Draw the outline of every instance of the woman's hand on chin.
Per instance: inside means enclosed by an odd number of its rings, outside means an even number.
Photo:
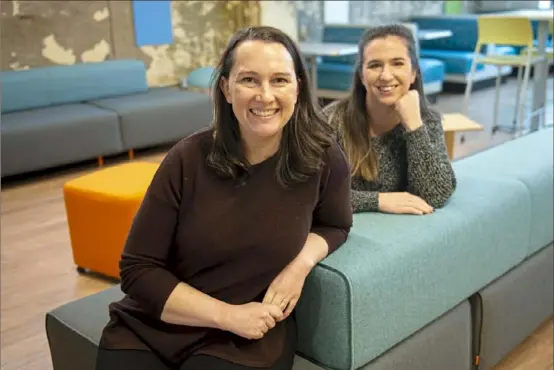
[[[420,100],[419,93],[415,90],[410,90],[404,95],[398,99],[394,106],[394,108],[398,114],[400,118],[402,123],[408,131],[413,131],[420,127],[422,124],[420,109]]]

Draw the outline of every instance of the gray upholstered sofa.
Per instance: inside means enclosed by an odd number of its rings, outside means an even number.
[[[296,312],[299,324],[299,347],[295,370],[337,369],[393,370],[473,370],[479,357],[481,370],[489,370],[553,314],[553,201],[553,130],[549,128],[453,163],[458,179],[458,188],[448,204],[431,215],[421,217],[372,213],[356,214],[352,231],[346,243],[317,266],[308,278]],[[107,305],[122,296],[118,285],[110,289],[64,305],[46,314],[46,329],[55,370],[93,370],[100,332],[108,320]]]
[[[103,62],[39,68],[22,71],[9,71],[0,73],[1,95],[2,177],[34,171],[125,152],[135,149],[175,142],[202,127],[209,125],[212,119],[212,109],[210,99],[207,95],[174,88],[148,88],[145,64],[138,60],[113,60]]]

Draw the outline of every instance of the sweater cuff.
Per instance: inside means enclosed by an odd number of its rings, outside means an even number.
[[[408,131],[406,130],[403,135],[405,139],[408,144],[414,144],[419,147],[422,145],[425,145],[429,143],[429,135],[426,127],[424,124],[412,131]]]
[[[311,230],[311,232],[318,235],[323,238],[326,242],[328,247],[328,251],[327,255],[329,255],[335,251],[340,246],[347,240],[348,230],[343,229],[334,227],[315,226]]]
[[[145,298],[150,297],[148,304],[149,304],[155,317],[160,318],[163,312],[168,299],[180,282],[174,275],[162,269],[158,269],[151,272],[148,282],[145,282],[145,292],[146,290]]]
[[[377,212],[379,208],[378,192],[374,191],[369,191],[351,190],[351,199],[352,207],[354,212]]]

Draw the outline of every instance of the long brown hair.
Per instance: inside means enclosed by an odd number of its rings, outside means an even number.
[[[212,84],[212,96],[214,103],[214,137],[213,146],[207,158],[208,165],[213,168],[221,178],[244,179],[248,176],[250,166],[244,154],[238,122],[231,105],[227,101],[219,86],[222,78],[228,79],[234,63],[234,51],[243,41],[256,40],[272,43],[280,43],[286,48],[294,61],[295,71],[299,86],[299,95],[291,119],[284,127],[279,150],[276,171],[276,178],[282,186],[287,187],[295,183],[305,181],[321,167],[324,153],[332,139],[332,130],[327,124],[318,104],[314,99],[310,85],[308,72],[297,46],[291,38],[283,32],[273,27],[261,26],[242,29],[235,34],[228,44],[214,72]]]
[[[390,36],[396,36],[402,38],[406,43],[412,67],[416,72],[416,78],[410,88],[418,91],[420,99],[420,111],[423,117],[438,117],[438,113],[432,111],[424,95],[422,78],[418,59],[416,43],[412,32],[408,27],[398,24],[380,26],[368,29],[361,38],[358,44],[358,51],[355,71],[349,96],[337,103],[337,112],[342,112],[343,130],[342,145],[352,169],[352,176],[360,176],[368,181],[376,181],[378,174],[378,160],[369,136],[369,118],[366,105],[366,89],[362,81],[363,75],[363,67],[364,49],[373,40]]]

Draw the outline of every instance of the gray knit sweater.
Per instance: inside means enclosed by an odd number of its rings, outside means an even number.
[[[456,188],[456,178],[447,153],[444,138],[444,134],[440,118],[430,117],[423,117],[423,126],[409,133],[401,124],[382,136],[371,138],[373,147],[376,152],[379,165],[377,180],[370,182],[356,176],[352,178],[351,202],[354,212],[378,211],[378,193],[406,191],[420,197],[434,208],[440,208],[446,203]],[[339,143],[343,146],[343,116],[337,107],[337,103],[332,103],[323,109],[330,123],[335,129]]]

